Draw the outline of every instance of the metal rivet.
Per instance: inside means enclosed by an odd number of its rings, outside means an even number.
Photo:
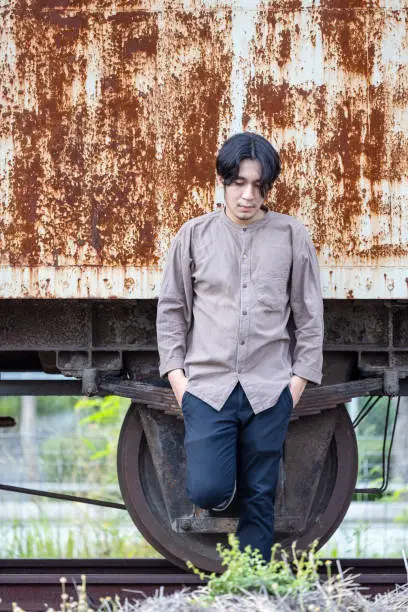
[[[190,520],[185,520],[187,521],[183,521],[180,526],[183,531],[187,531],[191,530],[192,525]]]

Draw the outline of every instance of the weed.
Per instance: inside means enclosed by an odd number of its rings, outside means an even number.
[[[308,551],[299,552],[295,550],[295,542],[292,546],[292,561],[278,543],[273,546],[270,562],[266,563],[259,552],[247,546],[244,551],[240,551],[238,539],[231,533],[228,537],[229,548],[218,543],[217,549],[222,559],[221,563],[226,569],[220,576],[214,573],[207,575],[196,568],[191,562],[187,561],[187,566],[203,580],[207,578],[208,582],[203,592],[207,600],[211,601],[217,596],[225,594],[241,594],[248,591],[266,592],[273,595],[284,595],[288,593],[298,593],[307,591],[313,588],[318,578],[318,568],[322,563],[316,552],[317,541],[314,542]]]

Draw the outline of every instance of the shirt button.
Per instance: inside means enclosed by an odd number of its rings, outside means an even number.
[[[247,288],[247,284],[245,282],[243,285],[243,288]]]
[[[240,342],[241,345],[244,345],[245,343],[244,339],[243,341],[242,339]]]
[[[243,228],[243,231],[246,232],[247,230],[247,228]]]
[[[245,309],[242,313],[243,315],[247,315],[247,311]]]

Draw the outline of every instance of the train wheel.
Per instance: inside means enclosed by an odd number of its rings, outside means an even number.
[[[136,526],[149,543],[160,553],[175,564],[185,568],[186,560],[207,571],[220,571],[221,567],[216,548],[217,542],[225,543],[227,535],[223,534],[207,533],[185,533],[175,532],[172,528],[161,491],[159,480],[149,448],[139,412],[140,405],[132,404],[123,422],[118,447],[118,477],[123,498],[129,513]],[[306,548],[316,537],[322,546],[339,526],[349,506],[355,486],[357,474],[357,448],[354,430],[344,405],[335,410],[337,414],[333,434],[326,453],[318,485],[309,510],[307,520],[299,537],[289,538],[277,533],[277,538],[285,548],[296,538],[298,549]],[[307,421],[308,417],[291,423],[288,439],[292,428],[298,427],[298,432],[303,435],[296,423]],[[182,423],[169,415],[168,420],[173,419],[174,425],[183,428]],[[297,458],[294,459],[300,472],[302,467]],[[302,463],[306,458],[299,452]]]

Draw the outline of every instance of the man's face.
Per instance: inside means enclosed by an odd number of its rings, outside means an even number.
[[[226,215],[233,221],[241,225],[247,225],[263,217],[265,212],[261,209],[264,199],[261,194],[261,177],[262,169],[259,161],[247,159],[240,163],[238,175],[234,182],[229,185],[225,186],[225,193]],[[223,178],[218,176],[219,183],[223,184]]]

